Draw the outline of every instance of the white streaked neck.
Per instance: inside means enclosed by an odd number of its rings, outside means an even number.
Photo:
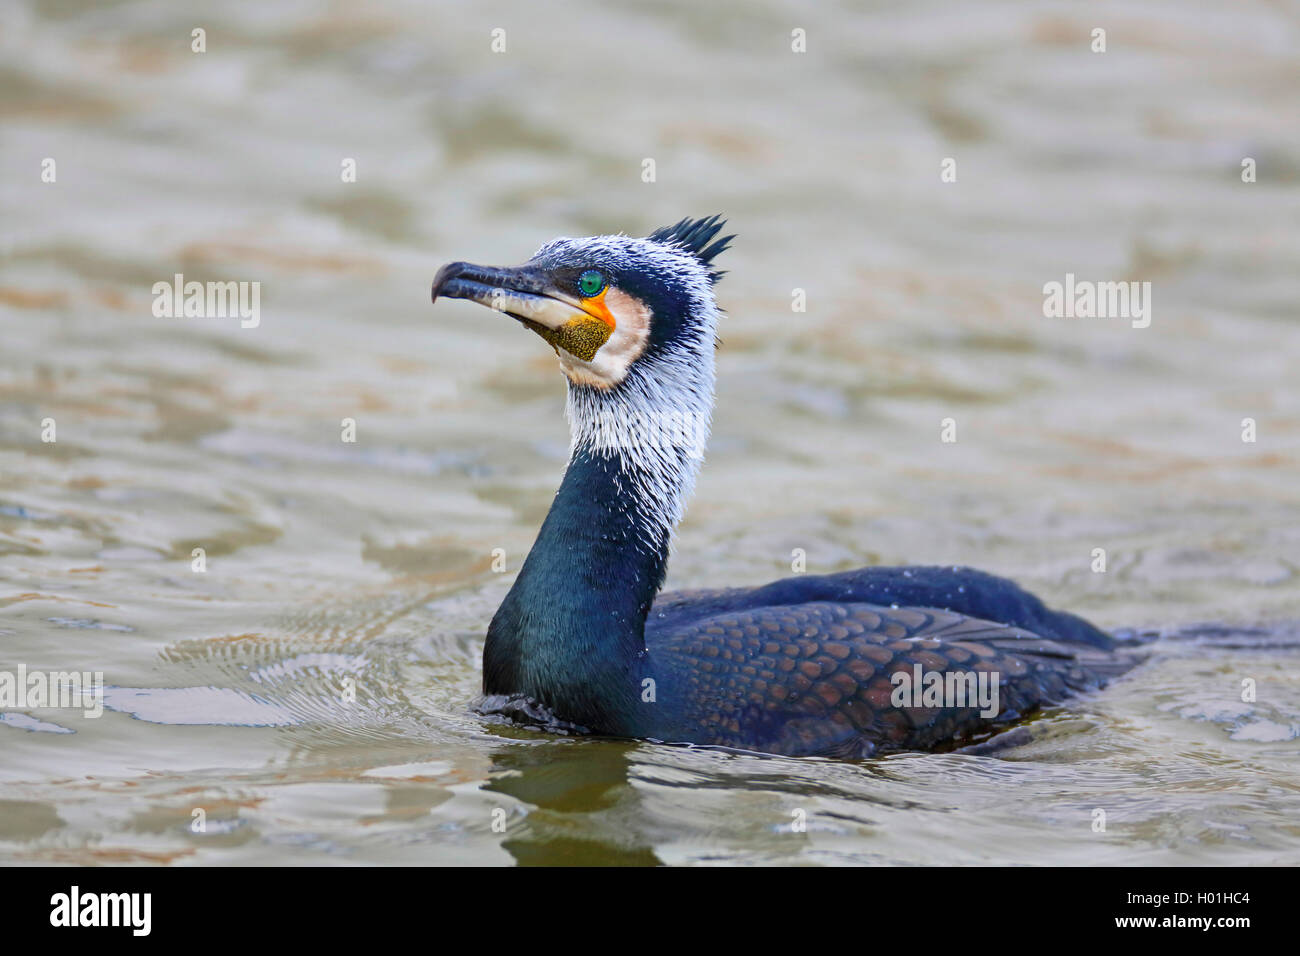
[[[708,440],[714,399],[714,340],[711,323],[694,342],[640,359],[620,385],[610,389],[570,385],[566,411],[572,433],[571,456],[582,448],[593,454],[617,455],[623,464],[619,477],[627,483],[615,491],[639,508],[644,523],[641,544],[653,550],[672,538],[692,492]]]

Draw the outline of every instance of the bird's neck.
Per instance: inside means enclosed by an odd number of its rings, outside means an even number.
[[[669,413],[655,412],[644,381],[631,381],[632,391],[571,387],[568,408],[573,437],[571,458],[558,493],[516,581],[491,623],[484,655],[484,691],[489,694],[523,694],[551,708],[561,718],[609,733],[621,728],[637,708],[645,664],[644,637],[646,617],[665,575],[671,540],[702,459],[712,401],[712,361],[679,396],[657,395]]]

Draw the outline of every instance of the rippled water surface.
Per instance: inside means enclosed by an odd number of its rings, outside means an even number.
[[[103,671],[106,712],[20,708],[0,714],[0,859],[12,863],[1276,863],[1300,860],[1300,530],[1300,191],[1300,9],[1289,3],[1154,3],[764,4],[236,3],[196,16],[165,2],[13,2],[0,32],[0,669]],[[892,563],[964,563],[1006,575],[1107,627],[1164,630],[1151,662],[1104,692],[1032,721],[1033,741],[997,756],[903,755],[857,765],[546,736],[474,716],[483,631],[541,521],[564,463],[563,385],[547,348],[514,324],[465,303],[428,304],[432,273],[447,259],[519,262],[550,236],[650,228],[712,211],[731,217],[715,437],[670,570],[670,587],[757,583],[786,574],[797,547],[813,572]],[[1153,282],[1152,323],[1042,317],[1042,285],[1065,276]],[[261,322],[153,316],[151,285],[173,277],[261,282]],[[1091,53],[1089,32],[1106,27],[1108,52]],[[957,183],[939,182],[944,157],[957,159]],[[940,443],[940,421],[952,417],[959,441]],[[190,52],[193,28],[207,30],[207,53]],[[1241,182],[1242,158],[1256,159],[1258,182]],[[792,29],[807,30],[807,53],[790,51]],[[356,420],[357,442],[340,441],[342,419]],[[1107,573],[1092,572],[1093,549],[1107,549]]]

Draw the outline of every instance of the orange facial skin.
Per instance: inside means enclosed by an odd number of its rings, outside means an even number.
[[[612,331],[616,326],[616,320],[604,301],[605,296],[609,289],[608,284],[600,293],[595,296],[581,300],[581,307],[589,314],[603,322]]]

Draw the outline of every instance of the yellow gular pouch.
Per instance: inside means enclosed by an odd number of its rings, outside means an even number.
[[[642,354],[648,342],[651,318],[650,310],[643,302],[615,287],[609,286],[596,295],[581,300],[582,315],[575,316],[553,330],[530,322],[531,327],[555,348],[563,373],[575,384],[607,389],[622,383],[631,366]]]
[[[550,329],[533,322],[527,324],[558,351],[562,350],[585,362],[591,362],[600,348],[606,343],[614,331],[612,327],[599,319],[591,316],[581,316],[570,320],[556,329]]]

